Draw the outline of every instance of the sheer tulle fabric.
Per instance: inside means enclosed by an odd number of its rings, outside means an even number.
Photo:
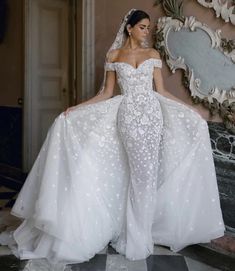
[[[120,253],[132,260],[142,259],[153,253],[153,243],[167,245],[175,252],[188,245],[201,242],[207,242],[224,234],[224,228],[207,124],[198,114],[184,105],[166,98],[152,90],[153,68],[161,68],[161,60],[148,59],[136,69],[126,63],[114,63],[106,65],[106,71],[116,71],[122,94],[102,102],[79,107],[66,117],[62,114],[57,117],[50,129],[37,159],[11,212],[25,220],[13,234],[18,247],[17,252],[21,259],[46,258],[52,265],[83,262],[88,260],[110,243]]]

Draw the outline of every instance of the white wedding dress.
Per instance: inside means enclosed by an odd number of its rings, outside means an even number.
[[[207,124],[196,112],[186,106],[162,96],[153,90],[153,68],[161,68],[161,60],[151,58],[146,60],[136,68],[124,62],[106,63],[106,71],[115,71],[121,91],[120,95],[104,101],[79,107],[64,117],[63,113],[57,117],[50,129],[40,152],[12,210],[12,214],[25,219],[13,234],[19,255],[21,259],[47,258],[52,263],[75,263],[87,261],[104,248],[109,242],[120,253],[132,260],[143,259],[152,253],[154,244],[166,245],[176,252],[188,245],[211,240],[224,235],[225,228],[222,216]]]

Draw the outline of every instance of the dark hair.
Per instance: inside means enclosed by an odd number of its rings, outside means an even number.
[[[141,10],[136,10],[132,13],[131,13],[126,23],[125,27],[124,32],[127,36],[129,35],[127,29],[127,25],[131,25],[131,27],[132,27],[137,24],[137,23],[143,19],[149,19],[150,21],[150,16],[145,12]]]

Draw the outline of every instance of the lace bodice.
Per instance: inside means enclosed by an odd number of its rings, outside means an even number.
[[[128,63],[124,62],[120,62],[106,63],[105,67],[106,71],[116,71],[118,84],[119,84],[122,94],[131,94],[133,91],[138,92],[148,92],[153,90],[153,73],[154,67],[161,68],[162,66],[162,62],[160,59],[150,58],[143,62],[136,68],[135,68],[131,65]]]

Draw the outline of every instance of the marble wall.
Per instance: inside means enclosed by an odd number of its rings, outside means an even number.
[[[224,220],[228,230],[235,232],[235,178],[235,135],[233,135],[227,131],[222,123],[217,123],[209,122],[209,130],[211,139],[211,143],[213,151],[213,155],[215,164],[218,183],[219,190],[220,194],[221,206],[223,213]]]

